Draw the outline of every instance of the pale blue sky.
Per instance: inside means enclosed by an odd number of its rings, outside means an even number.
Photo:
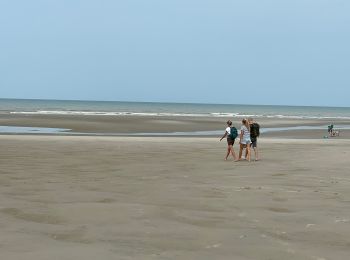
[[[36,98],[105,100],[183,102],[300,105],[350,106],[350,1],[344,0],[151,0],[0,0],[0,98]]]

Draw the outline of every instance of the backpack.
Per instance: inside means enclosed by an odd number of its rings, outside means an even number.
[[[250,133],[251,137],[255,138],[259,136],[260,134],[260,128],[259,124],[255,123],[253,123],[250,127]]]
[[[237,138],[238,134],[238,132],[236,128],[234,127],[230,127],[230,131],[229,138],[233,140],[235,140]]]

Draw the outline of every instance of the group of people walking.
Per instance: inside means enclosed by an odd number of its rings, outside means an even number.
[[[258,123],[253,120],[253,118],[242,119],[242,123],[239,134],[237,130],[232,124],[231,120],[226,121],[227,127],[224,134],[221,138],[220,141],[226,137],[228,146],[226,155],[225,160],[227,160],[231,153],[235,161],[239,161],[243,160],[243,151],[245,148],[245,155],[244,159],[251,162],[251,151],[253,148],[254,154],[254,160],[257,161],[260,159],[259,156],[257,143],[257,139],[260,135],[260,127]],[[239,138],[239,153],[238,158],[235,152],[233,146],[235,142],[236,138]]]

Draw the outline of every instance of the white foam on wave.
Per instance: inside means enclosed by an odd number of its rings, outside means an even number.
[[[41,110],[37,111],[19,111],[21,112],[14,111],[9,113],[11,114],[15,114],[36,115],[72,115],[101,116],[170,116],[168,117],[175,116],[185,116],[189,117],[208,116],[208,114],[204,114],[182,113],[166,113],[144,112],[123,112],[125,111],[117,112],[93,111],[46,111]]]
[[[252,117],[252,118],[291,119],[330,119],[328,120],[336,119],[340,119],[349,120],[350,117],[346,116],[324,116],[302,115],[298,115],[268,114],[245,114],[224,112],[202,113],[181,113],[159,112],[139,112],[117,111],[113,112],[109,111],[85,111],[63,110],[39,110],[37,111],[13,111],[9,113],[12,114],[37,115],[72,115],[95,116],[144,116],[175,117],[209,117],[232,118],[247,118]]]

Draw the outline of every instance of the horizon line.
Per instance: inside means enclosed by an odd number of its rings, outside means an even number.
[[[135,103],[147,103],[168,104],[184,104],[205,105],[230,105],[251,106],[263,106],[294,107],[313,107],[334,108],[350,108],[349,106],[335,106],[323,105],[325,106],[319,105],[293,105],[287,104],[289,105],[277,104],[272,105],[270,104],[254,104],[224,103],[217,103],[189,102],[180,102],[170,101],[172,102],[166,101],[142,101],[120,100],[105,100],[83,99],[65,99],[43,98],[10,98],[6,97],[4,98],[0,98],[0,100],[22,100],[43,101],[66,101],[87,102],[114,102]]]

